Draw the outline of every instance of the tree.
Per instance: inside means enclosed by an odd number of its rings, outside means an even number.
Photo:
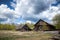
[[[54,16],[52,20],[53,20],[53,22],[56,27],[56,29],[60,29],[60,14],[58,14]]]
[[[15,30],[15,27],[17,27],[13,24],[0,24],[0,30]]]

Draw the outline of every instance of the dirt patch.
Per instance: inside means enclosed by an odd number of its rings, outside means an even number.
[[[37,32],[32,31],[28,32],[24,32],[16,31],[0,31],[0,40],[50,40],[48,39],[52,37],[56,34],[52,33],[47,32],[49,31],[45,32],[41,31]]]

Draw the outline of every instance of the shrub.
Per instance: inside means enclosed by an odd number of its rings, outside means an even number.
[[[0,24],[0,30],[14,30],[15,29],[15,25],[11,24]]]

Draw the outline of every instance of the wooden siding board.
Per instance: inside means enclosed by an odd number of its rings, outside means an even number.
[[[34,29],[35,30],[40,30],[39,27],[39,26],[43,25],[42,26],[41,30],[55,30],[54,26],[40,19],[34,26],[35,26]]]

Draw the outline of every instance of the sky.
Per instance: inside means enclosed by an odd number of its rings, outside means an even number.
[[[0,0],[0,23],[13,23],[18,24],[27,22],[32,23],[30,22],[35,23],[36,23],[39,19],[41,19],[49,23],[53,23],[52,22],[53,17],[57,14],[60,14],[60,0]]]

